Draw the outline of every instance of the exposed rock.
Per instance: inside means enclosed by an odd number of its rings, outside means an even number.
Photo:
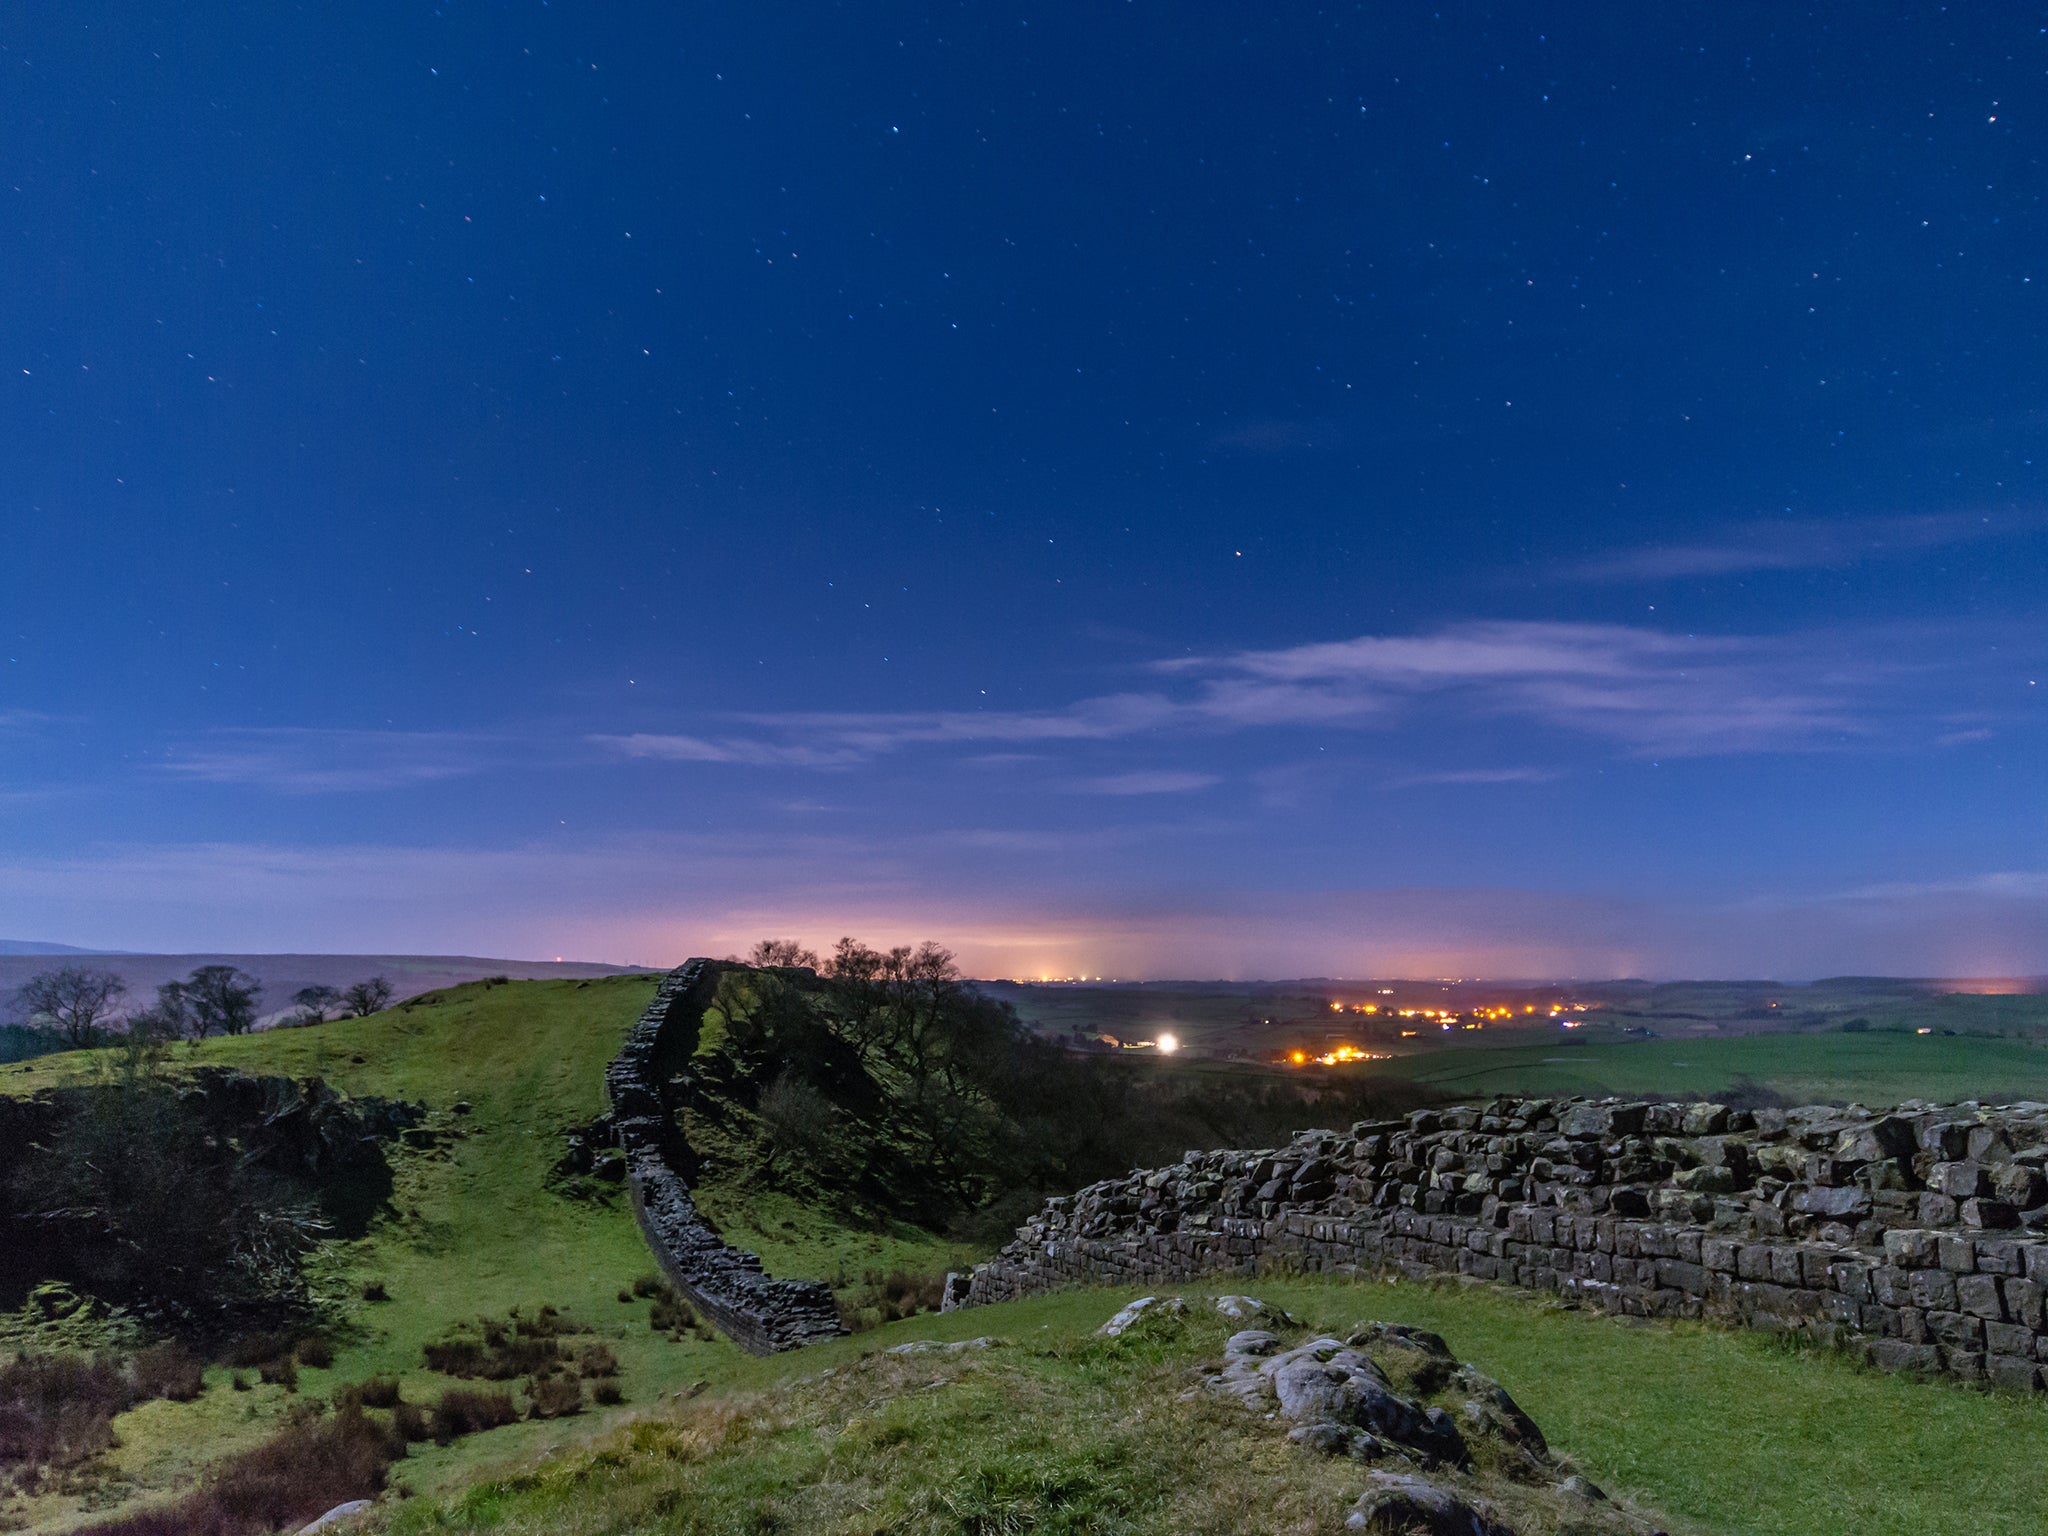
[[[1129,1303],[1098,1329],[1099,1334],[1110,1337],[1117,1337],[1127,1331],[1155,1309],[1166,1315],[1180,1315],[1186,1311],[1186,1303],[1179,1298],[1170,1298],[1162,1302],[1159,1298],[1147,1296]]]
[[[889,1347],[884,1353],[897,1356],[958,1354],[963,1352],[985,1350],[998,1346],[1002,1341],[994,1336],[981,1336],[961,1341],[915,1340]]]
[[[326,1531],[372,1509],[375,1501],[368,1499],[357,1499],[335,1506],[301,1528],[296,1536],[312,1536],[316,1533]]]
[[[1608,1508],[1589,1523],[1570,1509],[1605,1499],[1596,1487],[1555,1463],[1539,1428],[1500,1385],[1475,1367],[1458,1362],[1442,1337],[1405,1325],[1372,1322],[1355,1325],[1343,1338],[1316,1335],[1289,1346],[1279,1331],[1247,1328],[1228,1337],[1222,1364],[1202,1377],[1206,1389],[1234,1397],[1253,1413],[1287,1423],[1287,1440],[1314,1454],[1378,1464],[1347,1523],[1350,1528],[1408,1536],[1415,1532],[1456,1532],[1463,1536],[1514,1536],[1513,1527],[1483,1495],[1506,1477],[1518,1489],[1561,1504],[1573,1530],[1645,1536],[1651,1527],[1624,1511]],[[1420,1400],[1435,1394],[1460,1405],[1463,1429],[1443,1407]],[[1136,1316],[1166,1314],[1155,1298]],[[1470,1447],[1481,1441],[1493,1442],[1486,1456],[1475,1458]],[[1240,1311],[1271,1313],[1250,1297]]]
[[[1512,1536],[1505,1526],[1494,1523],[1462,1498],[1418,1475],[1377,1471],[1369,1474],[1370,1484],[1346,1520],[1347,1528],[1383,1536],[1413,1536],[1420,1531],[1432,1536]]]

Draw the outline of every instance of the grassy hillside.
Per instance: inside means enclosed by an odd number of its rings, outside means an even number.
[[[339,1318],[333,1366],[301,1371],[298,1398],[329,1398],[337,1386],[379,1373],[397,1374],[410,1398],[425,1399],[452,1383],[423,1369],[422,1345],[461,1320],[550,1304],[601,1336],[619,1358],[627,1412],[702,1379],[735,1351],[722,1340],[675,1343],[649,1328],[647,1300],[620,1303],[617,1292],[654,1267],[622,1190],[604,1204],[566,1198],[547,1189],[548,1170],[563,1150],[562,1133],[603,1110],[602,1070],[654,990],[654,977],[465,985],[369,1018],[176,1047],[172,1067],[215,1063],[263,1073],[318,1074],[345,1092],[424,1101],[437,1146],[392,1149],[397,1183],[390,1212],[361,1240],[331,1245],[314,1260],[314,1286]],[[230,1392],[227,1370],[215,1368],[198,1402],[151,1402],[116,1420],[115,1482],[97,1493],[0,1511],[52,1529],[123,1493],[147,1494],[187,1481],[204,1461],[263,1436],[291,1399],[279,1385]],[[761,1209],[740,1190],[716,1190],[707,1201],[738,1243],[760,1247],[772,1272],[857,1282],[868,1268],[942,1267],[961,1252],[909,1227],[885,1233],[848,1232],[785,1202]],[[474,1461],[562,1439],[569,1426],[533,1421],[438,1448],[423,1446],[397,1470],[396,1481],[419,1487],[440,1487]],[[0,1069],[0,1091],[21,1092],[80,1077],[87,1065],[75,1055]],[[389,1301],[363,1300],[369,1283],[382,1283]]]
[[[402,1533],[800,1530],[821,1533],[1002,1531],[1338,1531],[1363,1474],[1281,1444],[1268,1426],[1180,1396],[1217,1342],[1201,1333],[1149,1355],[1100,1349],[1088,1337],[1133,1291],[1090,1290],[909,1322],[768,1361],[737,1361],[705,1395],[568,1456],[509,1465],[457,1496],[392,1506],[383,1517]],[[1863,1372],[1841,1357],[1790,1352],[1757,1335],[1623,1321],[1462,1287],[1267,1280],[1247,1287],[1318,1328],[1376,1319],[1426,1326],[1508,1388],[1560,1451],[1609,1492],[1659,1512],[1679,1536],[1858,1536],[1897,1529],[1932,1536],[2029,1536],[2040,1529],[2039,1492],[2024,1471],[2048,1453],[2048,1403]],[[961,1339],[997,1335],[1008,1347],[968,1356],[884,1357],[876,1352],[911,1338]]]
[[[425,1370],[420,1347],[462,1320],[554,1304],[618,1355],[625,1405],[415,1447],[392,1481],[423,1496],[389,1506],[404,1529],[757,1529],[751,1510],[771,1497],[791,1528],[870,1531],[878,1521],[841,1498],[849,1488],[908,1530],[1000,1529],[1003,1511],[1088,1510],[1098,1530],[1253,1529],[1292,1510],[1290,1529],[1318,1529],[1346,1475],[1181,1407],[1168,1376],[1189,1362],[1165,1355],[1123,1380],[1081,1342],[1129,1293],[1087,1292],[907,1323],[774,1360],[753,1360],[719,1339],[675,1342],[649,1328],[647,1301],[619,1302],[618,1290],[653,1268],[621,1192],[605,1203],[564,1198],[546,1187],[564,1132],[602,1109],[602,1068],[653,990],[651,977],[464,986],[373,1018],[177,1049],[174,1060],[325,1077],[345,1091],[424,1100],[435,1145],[396,1149],[393,1208],[362,1240],[333,1245],[316,1263],[315,1282],[338,1316],[333,1365],[302,1370],[296,1399],[274,1384],[236,1393],[218,1366],[197,1402],[151,1402],[120,1417],[110,1480],[0,1508],[0,1521],[49,1530],[189,1482],[202,1464],[267,1435],[289,1405],[387,1371],[419,1402],[451,1383]],[[1505,1385],[1595,1480],[1696,1533],[2036,1531],[2036,1497],[2012,1470],[2048,1453],[2048,1412],[2042,1404],[1865,1374],[1832,1357],[1791,1354],[1756,1336],[1616,1322],[1518,1298],[1449,1288],[1270,1281],[1256,1288],[1308,1320],[1333,1327],[1368,1317],[1430,1326]],[[1795,1097],[2048,1096],[2039,1048],[2004,1040],[1834,1034],[1462,1051],[1375,1065],[1465,1094],[1521,1089],[1718,1092],[1747,1076]],[[911,1227],[849,1232],[787,1195],[762,1196],[738,1184],[707,1190],[706,1203],[733,1240],[760,1249],[773,1271],[854,1282],[871,1267],[943,1268],[965,1254]],[[1014,1340],[951,1386],[953,1368],[914,1359],[869,1368],[868,1388],[796,1383],[908,1338],[987,1334]],[[81,1074],[77,1057],[0,1068],[0,1091],[27,1091]],[[654,1420],[597,1450],[538,1458],[643,1415]],[[1054,1511],[1037,1528],[1084,1528]]]

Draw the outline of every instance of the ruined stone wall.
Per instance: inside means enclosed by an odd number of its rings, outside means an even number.
[[[694,1028],[716,986],[716,963],[694,958],[667,975],[606,1073],[617,1145],[623,1152],[636,1217],[666,1277],[737,1344],[759,1355],[792,1348],[844,1332],[830,1288],[821,1282],[770,1279],[755,1254],[729,1246],[698,1213],[681,1170],[687,1157],[664,1093],[670,1056],[694,1040]]]
[[[2048,1105],[1906,1104],[1888,1112],[1821,1107],[1753,1112],[1716,1105],[1506,1099],[1333,1132],[1306,1132],[1278,1150],[1191,1152],[1178,1164],[1106,1182],[1049,1203],[994,1260],[949,1282],[947,1306],[983,1304],[1088,1281],[1156,1283],[1276,1264],[1322,1273],[1453,1274],[1562,1294],[1612,1310],[1642,1316],[1705,1318],[1766,1330],[1796,1332],[1860,1351],[1879,1365],[2037,1389],[2048,1357],[2043,1298],[2048,1292]]]

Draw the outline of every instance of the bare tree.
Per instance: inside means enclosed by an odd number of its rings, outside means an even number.
[[[113,1018],[118,1001],[127,991],[127,983],[113,971],[68,965],[32,976],[16,993],[16,1007],[27,1023],[46,1022],[59,1031],[68,1044],[78,1048],[94,1045]]]
[[[308,1023],[324,1022],[330,1013],[342,1004],[343,993],[332,985],[316,984],[302,988],[294,994],[293,1003],[300,1011],[302,1021]]]
[[[394,995],[394,988],[389,980],[380,975],[353,984],[341,994],[343,1014],[349,1017],[364,1017],[381,1011],[388,1006]]]
[[[187,1013],[188,1028],[195,1041],[215,1032],[236,1035],[247,1032],[255,1023],[261,987],[257,979],[231,965],[219,964],[196,967],[180,986]]]
[[[129,1034],[139,1041],[162,1042],[184,1037],[193,1033],[192,1009],[186,998],[185,984],[175,980],[162,983],[157,987],[156,1000],[151,1007],[135,1014],[128,1021]]]
[[[820,963],[819,956],[795,939],[771,939],[760,940],[754,947],[748,961],[756,967],[790,967],[816,969]]]
[[[756,1109],[768,1134],[768,1154],[763,1171],[772,1167],[777,1157],[786,1154],[795,1159],[815,1158],[829,1147],[838,1123],[838,1111],[829,1098],[802,1077],[786,1070],[763,1090]]]

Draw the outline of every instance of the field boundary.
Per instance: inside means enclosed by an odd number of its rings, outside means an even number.
[[[1181,1163],[1104,1182],[1047,1204],[992,1261],[947,1279],[946,1308],[1005,1301],[1084,1282],[1155,1284],[1269,1267],[1350,1276],[1396,1271],[1415,1281],[1451,1274],[1564,1295],[1619,1314],[1711,1320],[1852,1349],[1875,1365],[2038,1391],[2048,1359],[2048,1241],[2040,1234],[2048,1219],[2048,1106],[1907,1105],[1890,1112],[1828,1109],[1744,1111],[1717,1105],[1504,1099],[1300,1137],[1279,1150],[1189,1153]]]
[[[730,1246],[699,1213],[680,1168],[688,1157],[664,1093],[667,1067],[686,1028],[693,1033],[716,986],[719,963],[695,957],[667,974],[605,1074],[616,1143],[624,1154],[634,1213],[665,1277],[734,1342],[752,1353],[765,1355],[845,1333],[831,1289],[823,1282],[770,1278],[756,1254]]]

